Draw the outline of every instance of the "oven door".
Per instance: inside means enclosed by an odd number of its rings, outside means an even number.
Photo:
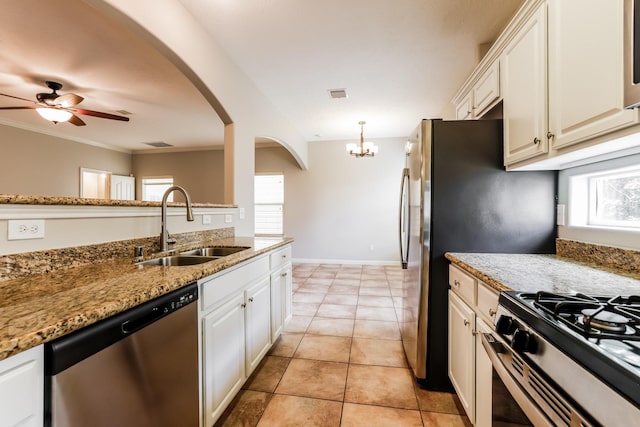
[[[554,426],[544,413],[521,385],[517,378],[510,371],[507,366],[513,365],[513,355],[506,344],[500,339],[495,338],[491,333],[481,334],[482,344],[492,364],[491,392],[492,412],[492,425],[508,424],[519,425]]]
[[[592,426],[583,412],[567,399],[562,392],[534,367],[529,364],[504,341],[501,337],[494,333],[484,333],[482,337],[482,344],[490,359],[494,371],[492,389],[492,416],[494,425],[500,422],[510,422],[514,424],[541,426]],[[520,411],[513,411],[509,401],[515,401]]]

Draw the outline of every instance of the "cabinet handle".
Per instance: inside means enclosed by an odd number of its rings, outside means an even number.
[[[251,303],[255,300],[253,299],[255,298],[251,297],[247,300]]]
[[[283,259],[286,259],[287,257],[286,253],[285,255],[284,253],[282,256]]]
[[[247,304],[246,303],[242,303],[241,306],[243,308],[245,308]]]
[[[286,272],[285,272],[281,274],[281,277],[285,277],[289,274]]]
[[[454,279],[454,285],[459,287],[460,286],[460,282],[456,279]]]
[[[497,311],[495,311],[491,308],[489,308],[489,313],[490,317],[491,317],[495,316],[496,312]]]
[[[540,139],[536,137],[535,137],[533,141],[533,142],[536,146],[539,142],[540,144]]]
[[[547,134],[547,138],[550,139],[554,138],[555,136],[552,132],[548,131]]]
[[[471,323],[466,319],[464,319],[464,325],[467,326]]]
[[[473,336],[477,336],[478,335],[478,331],[474,330],[472,330],[472,334]]]

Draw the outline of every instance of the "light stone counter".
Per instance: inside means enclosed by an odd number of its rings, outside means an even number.
[[[0,360],[79,329],[208,276],[292,242],[290,238],[274,239],[261,239],[249,237],[229,237],[214,241],[216,246],[247,246],[251,248],[214,261],[198,265],[169,267],[152,266],[141,268],[134,264],[131,258],[120,258],[8,280],[0,282]]]
[[[528,292],[546,291],[557,293],[573,293],[580,292],[585,294],[606,296],[627,295],[640,295],[640,275],[636,273],[631,273],[604,269],[552,255],[509,254],[461,253],[446,253],[446,258],[456,265],[498,291],[509,290]]]

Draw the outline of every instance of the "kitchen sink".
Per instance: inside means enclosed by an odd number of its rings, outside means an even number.
[[[139,267],[150,266],[187,266],[200,264],[214,260],[218,259],[220,257],[210,256],[179,255],[172,256],[167,256],[159,258],[156,258],[136,263]]]
[[[192,250],[180,253],[183,256],[215,257],[218,258],[227,256],[250,248],[249,247],[229,246],[220,246],[218,247],[209,247],[197,249]]]

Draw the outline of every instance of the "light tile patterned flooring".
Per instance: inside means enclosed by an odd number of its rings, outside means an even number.
[[[286,326],[282,335],[215,426],[303,426],[307,427],[410,426],[467,427],[471,425],[454,394],[427,391],[417,385],[404,357],[394,305],[401,293],[401,270],[395,267],[313,264],[296,264],[293,268],[293,316]]]

